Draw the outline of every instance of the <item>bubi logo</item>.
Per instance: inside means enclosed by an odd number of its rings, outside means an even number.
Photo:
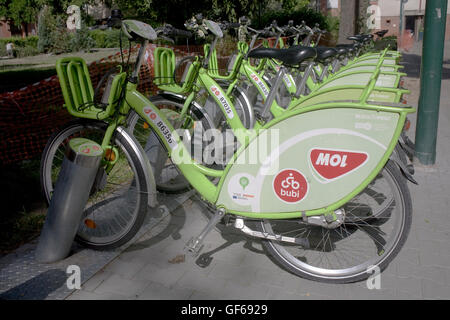
[[[273,182],[273,187],[275,192],[279,199],[285,202],[290,203],[295,203],[299,202],[304,199],[308,191],[308,184],[306,179],[301,172],[293,169],[285,169],[278,173],[275,178]]]
[[[368,159],[368,154],[364,152],[349,151],[325,149],[312,149],[310,152],[310,161],[315,171],[323,178],[327,180],[331,180],[339,178],[351,172],[364,165]]]
[[[211,87],[211,89],[217,97],[218,96],[220,95],[220,91],[215,87]]]

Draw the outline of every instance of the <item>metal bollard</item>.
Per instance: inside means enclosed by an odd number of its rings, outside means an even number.
[[[83,138],[74,138],[69,142],[67,151],[54,190],[50,203],[43,229],[41,233],[35,255],[35,259],[39,262],[46,263],[51,263],[63,259],[68,256],[82,217],[83,210],[87,202],[103,155],[103,151],[100,145],[90,140]]]

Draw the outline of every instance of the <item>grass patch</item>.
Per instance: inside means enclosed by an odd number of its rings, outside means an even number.
[[[6,254],[37,237],[40,233],[45,220],[45,214],[27,213],[23,211],[5,220],[0,220],[0,255]]]
[[[40,191],[39,173],[40,159],[25,160],[16,164],[0,167],[0,202],[2,205],[0,220],[0,255],[8,253],[39,235],[45,219],[46,206]]]
[[[2,66],[0,70],[0,92],[13,91],[47,78],[56,74],[56,70],[54,66],[50,67],[35,69],[26,68],[17,70],[8,70],[8,66]],[[6,69],[6,71],[1,71],[4,70]]]

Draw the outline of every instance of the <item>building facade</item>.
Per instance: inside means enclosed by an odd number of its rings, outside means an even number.
[[[14,24],[9,21],[2,18],[0,18],[0,38],[7,38],[15,36],[20,36],[24,37],[28,35],[37,35],[37,24],[33,23],[24,24],[21,28],[16,27]]]
[[[400,0],[370,0],[368,5],[372,6],[370,10],[372,15],[378,15],[380,24],[378,28],[374,29],[373,32],[386,29],[389,30],[387,36],[391,35],[395,36],[399,36],[400,20]],[[423,31],[426,0],[408,0],[404,5],[404,27],[405,33],[409,34],[416,40],[421,40]],[[348,0],[318,0],[320,3],[320,11],[324,14],[340,17],[340,5],[341,1],[350,1]],[[450,40],[450,5],[447,9],[446,40]],[[350,0],[358,3],[362,3],[362,0]],[[366,17],[370,17],[368,13]]]

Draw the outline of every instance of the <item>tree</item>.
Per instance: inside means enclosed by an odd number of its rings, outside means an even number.
[[[341,0],[340,15],[339,41],[339,43],[350,43],[351,41],[346,39],[347,37],[355,34],[356,9],[357,7],[356,1],[352,0]]]
[[[182,27],[185,21],[197,13],[201,13],[210,19],[219,20],[224,20],[237,22],[238,18],[244,15],[254,19],[264,12],[269,2],[278,3],[284,9],[296,9],[308,4],[310,0],[284,0],[280,1],[268,0],[198,0],[194,1],[178,0],[114,0],[112,3],[122,10],[124,16],[129,17],[136,17],[144,20],[150,23],[162,23],[167,22],[177,27]]]
[[[52,34],[55,28],[55,22],[49,6],[45,5],[41,10],[38,17],[38,42],[37,47],[38,51],[42,53],[47,52],[51,48],[53,43],[52,38]]]
[[[20,26],[22,30],[22,36],[28,35],[27,24],[30,23],[36,22],[37,18],[37,15],[39,11],[40,3],[38,0],[0,0],[0,16],[5,18],[16,26]]]

